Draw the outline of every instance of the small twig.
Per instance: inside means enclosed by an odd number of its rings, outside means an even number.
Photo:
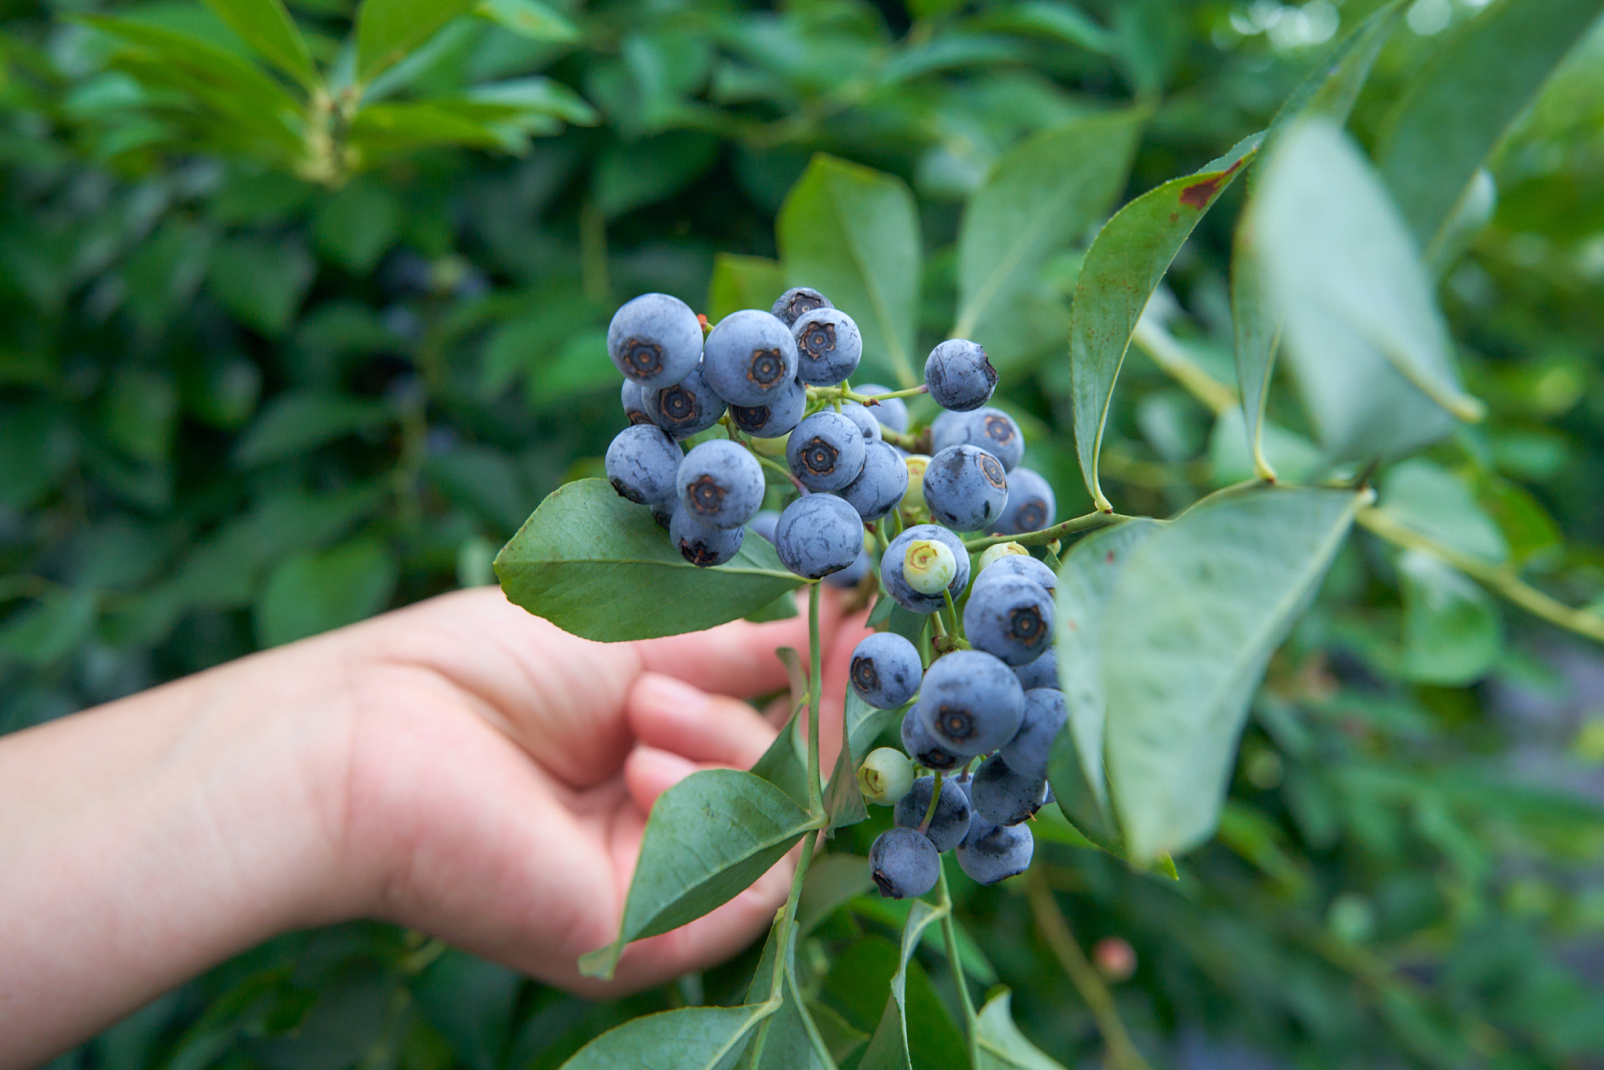
[[[1044,529],[1019,535],[998,535],[964,541],[965,548],[971,551],[979,551],[991,546],[1008,542],[1016,542],[1026,546],[1044,545],[1061,540],[1064,536],[1081,531],[1116,524],[1133,518],[1123,514],[1094,512],[1064,521]]]

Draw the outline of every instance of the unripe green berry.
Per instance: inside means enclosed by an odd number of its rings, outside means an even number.
[[[910,454],[903,459],[909,474],[908,486],[902,501],[903,507],[918,510],[924,509],[923,482],[925,471],[930,459],[927,455]]]
[[[988,547],[979,557],[977,565],[977,574],[985,569],[991,564],[1004,557],[1012,555],[1028,555],[1028,550],[1018,542],[1006,542]]]
[[[957,573],[957,561],[953,551],[944,543],[934,540],[916,540],[907,546],[904,563],[904,577],[908,585],[921,594],[937,596],[951,584]]]
[[[911,761],[901,752],[893,748],[881,747],[869,753],[856,772],[860,789],[866,801],[880,805],[893,806],[908,793],[914,781],[914,770]]]

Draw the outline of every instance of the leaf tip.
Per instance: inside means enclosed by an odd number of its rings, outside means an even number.
[[[581,975],[605,981],[612,981],[622,949],[622,942],[617,941],[583,955],[577,960]]]

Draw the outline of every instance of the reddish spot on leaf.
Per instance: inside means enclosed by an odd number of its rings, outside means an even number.
[[[1106,563],[1112,565],[1115,560],[1115,551],[1107,551],[1105,559]]]
[[[1193,184],[1183,188],[1179,196],[1182,203],[1198,210],[1206,209],[1218,192],[1224,175],[1220,175]]]

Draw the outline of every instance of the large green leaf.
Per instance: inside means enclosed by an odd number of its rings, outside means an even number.
[[[804,582],[781,565],[767,541],[749,537],[736,557],[726,565],[702,570],[686,562],[645,508],[622,499],[604,480],[588,479],[566,484],[548,496],[496,558],[495,569],[509,600],[577,635],[601,641],[623,641],[702,630],[751,613]]]
[[[785,267],[778,262],[770,259],[719,252],[715,256],[706,305],[706,316],[714,323],[736,311],[748,308],[768,309],[787,287]]]
[[[1144,115],[1139,112],[1122,112],[1079,119],[1028,138],[998,160],[984,186],[971,199],[965,211],[958,247],[959,312],[953,334],[989,345],[987,326],[993,320],[1009,317],[1016,294],[1034,284],[1041,265],[1050,253],[1077,237],[1106,213],[1125,182]]]
[[[977,1032],[975,1070],[1065,1070],[1062,1066],[1033,1045],[1020,1033],[1011,1016],[1011,994],[1006,988],[989,999],[977,1016]]]
[[[205,0],[208,7],[254,49],[270,62],[308,89],[316,88],[320,80],[313,65],[307,45],[281,0]]]
[[[781,1002],[777,1009],[759,1025],[739,1064],[745,1070],[835,1070],[836,1064],[797,987],[794,961],[797,926],[778,919],[771,929],[746,999],[747,1004],[757,1004],[774,998],[776,973],[775,962],[781,937],[786,935],[785,962],[778,972]]]
[[[920,378],[912,359],[917,317],[921,250],[918,215],[911,191],[896,177],[822,154],[815,156],[782,205],[776,224],[776,238],[790,283],[815,287],[855,320],[863,337],[865,369],[890,370],[902,386],[914,386]]]
[[[1445,223],[1477,171],[1513,120],[1524,110],[1561,59],[1578,42],[1604,7],[1600,0],[1502,0],[1466,23],[1417,71],[1386,119],[1377,149],[1378,166],[1420,248],[1429,249],[1437,243]]]
[[[1240,237],[1259,261],[1271,314],[1284,317],[1287,354],[1321,443],[1335,459],[1365,459],[1400,454],[1442,437],[1452,428],[1452,417],[1478,419],[1483,406],[1462,390],[1447,329],[1412,241],[1375,175],[1342,132],[1322,120],[1308,120],[1287,132],[1268,161]]]
[[[859,1070],[914,1070],[909,1050],[907,980],[910,961],[926,929],[946,915],[949,908],[937,908],[920,899],[914,901],[903,929],[899,957],[890,982],[891,992],[879,1023],[859,1064]]]
[[[474,8],[476,0],[364,0],[357,13],[356,80],[361,83],[369,82],[378,73],[402,59],[406,54],[427,40],[454,18]]]
[[[1404,609],[1402,673],[1416,682],[1462,687],[1484,676],[1492,667],[1502,647],[1502,623],[1497,604],[1481,587],[1448,564],[1427,553],[1410,550],[1399,555],[1398,565]]]
[[[1072,305],[1070,349],[1074,424],[1080,468],[1098,510],[1113,510],[1098,482],[1098,458],[1112,394],[1132,334],[1146,304],[1192,229],[1257,150],[1259,134],[1237,144],[1227,155],[1191,175],[1169,181],[1127,204],[1102,228],[1088,252],[1078,280]]]
[[[1107,760],[1115,805],[1131,858],[1140,862],[1196,845],[1213,829],[1230,774],[1238,734],[1269,659],[1315,591],[1367,493],[1301,488],[1221,492],[1152,534],[1131,553],[1117,575],[1105,616],[1102,674],[1107,697]]]
[[[755,1026],[774,1011],[769,1004],[728,1007],[690,1007],[634,1018],[592,1040],[562,1065],[562,1070],[617,1070],[625,1066],[637,1070],[726,1070],[733,1065],[749,1042]]]
[[[758,776],[737,769],[700,770],[666,791],[652,807],[616,942],[581,958],[581,968],[587,975],[610,978],[625,942],[666,932],[702,916],[731,899],[758,878],[810,829],[820,824],[778,788]]]

